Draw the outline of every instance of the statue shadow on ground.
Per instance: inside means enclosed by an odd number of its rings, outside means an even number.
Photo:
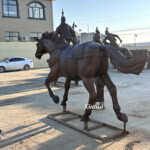
[[[7,83],[3,82],[5,83],[1,82],[2,87],[1,85],[0,89],[0,96],[12,94],[17,93],[23,92],[30,91],[42,88],[45,88],[44,82],[46,78],[47,74],[40,74],[42,75],[37,74],[37,76],[41,76],[42,77],[28,79],[24,80],[17,80],[11,81]],[[3,85],[4,83],[4,87]]]
[[[0,87],[0,95],[2,98],[2,100],[0,100],[0,106],[10,105],[14,104],[23,103],[31,103],[31,99],[34,102],[33,98],[32,98],[33,96],[36,97],[35,99],[34,97],[35,101],[37,97],[41,97],[41,93],[43,96],[46,92],[47,94],[47,90],[44,84],[44,82],[47,76],[47,73],[42,73],[44,74],[37,74],[37,76],[41,76],[41,77],[29,79],[23,80],[18,80],[12,81],[9,83],[8,84],[6,83],[7,86],[4,86],[6,85]],[[55,91],[60,89],[65,87],[64,86],[65,78],[64,81],[60,81],[54,86],[52,82],[52,88],[55,88]],[[71,88],[73,88],[77,87],[73,82],[71,85]],[[78,87],[80,86],[82,85],[78,85]],[[49,100],[49,97],[48,98]]]
[[[60,124],[47,118],[43,118],[37,122],[22,126],[17,127],[13,129],[7,131],[4,136],[7,136],[7,134],[13,135],[7,138],[7,137],[3,140],[0,141],[0,148],[8,148],[15,144],[20,144],[20,146],[25,143],[26,144],[28,143],[28,148],[39,150],[46,150],[50,149],[57,150],[63,149],[61,150],[68,150],[77,148],[93,150],[92,149],[100,148],[102,146],[101,150],[104,150],[108,148],[108,147],[121,140],[122,138],[111,141],[108,143],[101,143],[100,141],[96,140],[78,132]],[[35,142],[36,140],[36,144],[33,145],[37,147],[32,147],[32,144],[33,140]],[[43,138],[44,138],[46,142],[43,142]],[[22,147],[26,146],[26,145],[22,145]],[[102,145],[105,144],[105,146]],[[42,138],[42,143],[41,141]]]
[[[5,132],[4,136],[7,136],[7,134],[12,134],[14,135],[7,137],[9,138],[5,138],[5,139],[0,141],[0,150],[1,148],[5,148],[9,146],[10,146],[19,142],[21,144],[24,142],[22,141],[29,139],[34,136],[38,135],[42,133],[44,133],[49,130],[51,129],[51,127],[47,127],[47,125],[37,126],[39,127],[33,128],[31,127],[34,126],[39,123],[37,122],[35,123],[34,123],[27,125],[18,127],[13,129],[6,132]],[[18,133],[20,130],[25,130],[24,132]],[[30,129],[31,128],[33,129]]]
[[[79,148],[84,149],[88,149],[90,150],[98,148],[101,146],[104,147],[100,149],[103,150],[104,150],[115,143],[121,140],[122,138],[111,141],[106,143],[102,143],[102,142],[93,138],[87,136],[83,134],[78,132],[78,131],[73,130],[63,125],[51,120],[47,118],[44,118],[39,121],[42,122],[48,126],[51,127],[51,130],[56,130],[56,133],[61,133],[57,136],[53,135],[54,138],[52,138],[46,142],[41,144],[38,146],[38,150],[42,150],[43,147],[48,146],[49,149],[58,150],[60,149],[65,150],[75,149]],[[104,144],[106,144],[106,146],[102,146]]]

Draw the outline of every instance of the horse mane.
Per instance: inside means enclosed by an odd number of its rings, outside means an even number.
[[[59,35],[54,33],[54,32],[46,32],[42,34],[42,39],[47,39],[52,40],[59,43],[62,42],[64,42],[64,37],[57,36]]]

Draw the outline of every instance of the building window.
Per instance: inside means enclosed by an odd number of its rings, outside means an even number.
[[[4,0],[2,1],[3,3],[3,16],[6,17],[18,17],[19,16],[18,13],[18,4],[17,0]]]
[[[30,32],[30,37],[31,41],[35,41],[34,37],[35,38],[36,37],[40,39],[42,37],[42,33],[32,32],[31,34]]]
[[[6,41],[18,41],[19,37],[19,32],[5,32],[5,37]]]
[[[31,2],[33,3],[29,3],[28,6],[28,17],[34,19],[45,19],[45,12],[44,7],[41,3],[37,2]]]

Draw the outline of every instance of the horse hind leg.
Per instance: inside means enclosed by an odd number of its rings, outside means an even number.
[[[104,106],[104,83],[100,77],[97,77],[95,82],[97,91],[97,95],[96,102],[99,102],[100,104],[101,109],[102,109],[106,108]]]
[[[123,122],[126,123],[128,120],[127,115],[123,113],[120,112],[121,109],[119,105],[117,95],[117,91],[115,86],[111,80],[108,73],[100,77],[103,79],[103,80],[108,89],[110,94],[112,98],[113,106],[113,108],[116,114],[118,119]]]
[[[91,106],[95,103],[96,99],[97,96],[95,91],[93,78],[87,79],[89,78],[82,78],[83,83],[85,87],[89,93],[89,99],[88,106]],[[87,123],[89,120],[89,116],[91,115],[92,109],[91,107],[87,107],[84,114],[81,118],[81,121],[85,122],[84,123],[84,129],[87,129],[88,128],[88,124]]]
[[[61,104],[63,107],[63,112],[66,112],[66,107],[67,103],[66,103],[68,99],[68,94],[70,87],[71,80],[70,79],[66,79],[65,86],[65,90],[63,98],[63,102],[62,100]]]

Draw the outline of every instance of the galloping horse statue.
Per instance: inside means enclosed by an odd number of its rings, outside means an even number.
[[[93,42],[87,42],[82,44],[71,46],[67,45],[66,41],[62,38],[52,32],[52,33],[45,32],[40,39],[35,39],[38,41],[37,45],[37,49],[35,54],[36,58],[41,59],[42,55],[49,53],[50,57],[48,64],[51,70],[46,80],[45,79],[45,84],[54,103],[59,104],[59,97],[54,94],[49,84],[60,77],[64,77],[67,79],[65,85],[65,92],[62,103],[64,109],[62,110],[66,111],[66,102],[68,99],[68,93],[70,86],[70,80],[82,80],[83,83],[89,94],[89,100],[88,105],[92,105],[95,103],[97,95],[94,86],[94,78],[99,77],[107,87],[110,94],[112,98],[113,106],[116,115],[119,120],[125,123],[128,121],[127,115],[119,111],[121,110],[119,105],[117,95],[117,91],[115,86],[113,82],[112,82],[108,73],[108,58],[110,58],[111,62],[115,65],[118,70],[123,73],[131,73],[139,75],[141,72],[147,60],[147,56],[142,56],[129,60],[125,57],[119,52],[114,49],[113,47],[105,45],[101,45],[97,43]],[[91,106],[89,109],[87,108],[81,118],[81,119],[86,125],[89,120],[89,116],[90,116],[92,111]]]

